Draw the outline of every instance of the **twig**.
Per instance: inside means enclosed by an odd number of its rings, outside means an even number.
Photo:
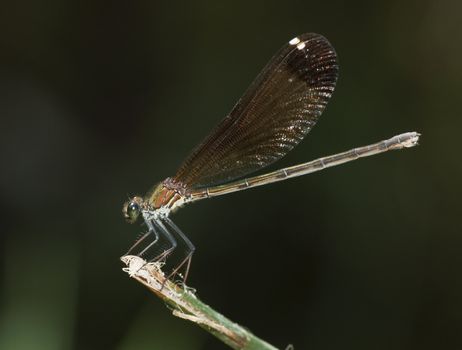
[[[135,279],[144,285],[173,308],[173,315],[183,319],[188,320],[200,326],[234,349],[251,350],[278,350],[275,347],[260,339],[244,328],[228,319],[198,299],[191,288],[182,288],[169,280],[165,282],[165,275],[161,269],[162,264],[157,262],[146,264],[146,261],[136,256],[124,256],[120,259],[128,266],[122,270],[128,272],[129,276]]]

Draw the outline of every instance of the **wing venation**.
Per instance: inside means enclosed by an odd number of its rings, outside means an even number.
[[[338,75],[337,57],[334,49],[326,39],[318,34],[304,34],[284,45],[266,66],[227,116],[216,126],[205,140],[197,146],[180,167],[174,178],[188,188],[194,189],[218,184],[230,181],[256,171],[276,161],[282,157],[301,141],[312,128],[325,108],[335,88]]]

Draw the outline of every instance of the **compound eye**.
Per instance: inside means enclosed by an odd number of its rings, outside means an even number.
[[[140,213],[140,207],[138,203],[134,202],[130,202],[127,207],[127,211],[128,221],[133,223],[134,222],[136,221]]]

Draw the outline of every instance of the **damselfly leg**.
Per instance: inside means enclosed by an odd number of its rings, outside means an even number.
[[[164,220],[167,225],[171,227],[174,232],[179,236],[186,245],[185,256],[184,258],[178,265],[170,274],[167,278],[170,278],[176,274],[184,265],[186,265],[185,269],[185,273],[183,279],[183,283],[186,283],[192,258],[192,256],[195,251],[195,247],[185,234],[181,231],[177,225],[170,219],[167,216]]]
[[[150,247],[159,241],[159,237],[156,231],[152,227],[148,226],[149,228],[148,232],[144,233],[129,249],[126,253],[125,255],[129,255],[133,252],[135,248],[141,244],[146,238],[152,234],[156,235],[155,236],[155,240],[147,247]],[[144,249],[139,255],[141,256],[144,251]]]
[[[183,256],[178,264],[176,264],[165,280],[171,279],[175,275],[184,267],[183,283],[185,283],[187,279],[192,258],[192,256],[195,251],[195,247],[192,243],[176,224],[166,216],[162,218],[157,218],[144,221],[150,230],[137,240],[127,253],[127,255],[133,251],[143,241],[152,234],[155,234],[155,239],[151,242],[142,250],[137,254],[140,258],[147,254],[162,238],[166,240],[168,245],[166,249],[152,258],[147,260],[146,264],[152,262],[165,261],[167,257],[171,255],[178,246],[178,239],[184,248]]]
[[[177,241],[160,220],[151,220],[151,224],[159,229],[159,233],[160,233],[167,239],[170,244],[170,247],[152,259],[151,259],[147,262],[155,262],[160,261],[165,259],[174,251],[177,246]],[[144,252],[154,245],[155,244],[150,244],[144,251]]]

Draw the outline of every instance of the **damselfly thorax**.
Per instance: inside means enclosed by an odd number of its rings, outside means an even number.
[[[145,219],[163,217],[168,217],[171,212],[173,212],[191,200],[191,195],[187,194],[185,186],[171,178],[168,178],[158,184],[142,198],[137,195],[124,204],[123,213],[127,221],[134,222],[138,217],[141,213]]]

